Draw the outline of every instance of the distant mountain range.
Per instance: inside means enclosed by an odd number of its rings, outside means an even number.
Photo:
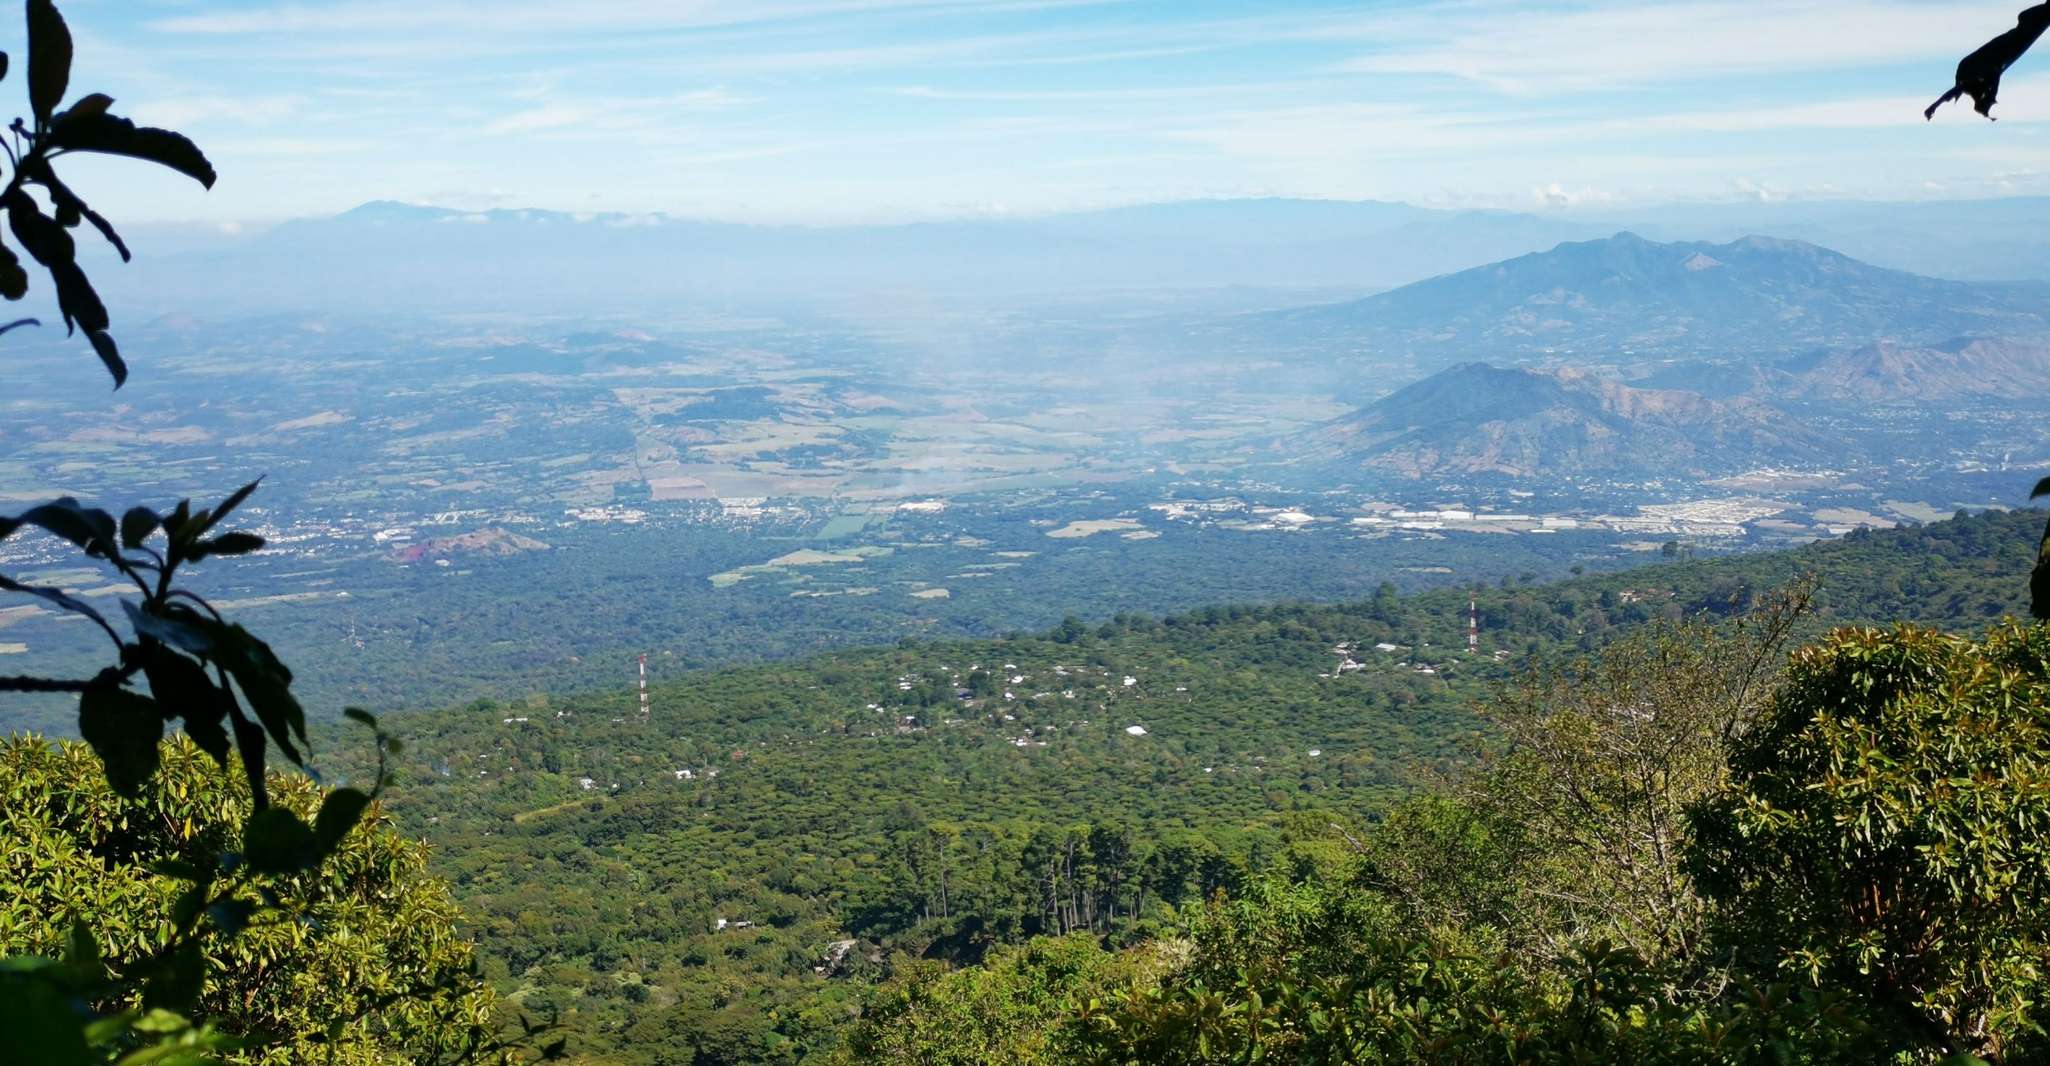
[[[1635,388],[1579,371],[1535,370],[1470,363],[1455,366],[1287,442],[1292,451],[1320,462],[1353,465],[1405,477],[1487,476],[1509,478],[1659,475],[1702,477],[1762,466],[1819,463],[1841,455],[1840,442],[1780,410],[1753,399],[1711,400],[1695,392]]]
[[[1655,240],[1725,240],[1756,233],[1807,240],[1881,266],[1948,278],[2050,278],[2050,198],[1909,204],[1838,202],[1677,205],[1608,216],[1432,209],[1397,203],[1267,199],[1193,201],[1041,216],[883,225],[746,225],[655,215],[591,214],[538,210],[469,211],[389,202],[373,202],[342,214],[237,232],[191,226],[126,226],[141,262],[94,273],[132,314],[185,311],[209,316],[256,311],[530,311],[608,313],[715,306],[805,307],[900,296],[1011,300],[1034,294],[1248,287],[1368,293],[1628,229]]]
[[[1334,355],[1352,352],[1408,361],[1426,369],[1477,359],[1501,362],[1557,360],[1615,362],[1645,355],[1766,359],[1815,350],[1861,346],[1881,340],[1928,345],[1967,335],[2050,334],[2050,283],[1951,282],[1875,266],[1805,242],[1752,236],[1725,244],[1653,242],[1628,232],[1602,240],[1565,243],[1547,251],[1435,278],[1351,302],[1248,316],[1247,330]]]
[[[1916,346],[1885,343],[1814,354],[1775,366],[1747,361],[1684,364],[1669,372],[1629,382],[1616,379],[1614,369],[1498,367],[1482,363],[1456,364],[1340,418],[1285,440],[1282,448],[1299,461],[1376,471],[1409,478],[1533,478],[1711,476],[1762,467],[1840,466],[1857,458],[1859,448],[1839,427],[1863,424],[1875,405],[1931,408],[1992,403],[2039,411],[2050,404],[2050,341],[1995,338]]]

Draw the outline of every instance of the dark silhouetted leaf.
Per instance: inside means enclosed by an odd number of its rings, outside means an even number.
[[[224,723],[227,713],[227,698],[200,664],[157,645],[144,661],[144,672],[153,695],[163,713],[181,718],[187,736],[225,769],[230,746]]]
[[[10,301],[20,300],[25,296],[28,288],[28,274],[19,259],[11,249],[0,247],[0,296]]]
[[[373,714],[360,708],[349,707],[344,709],[343,714],[346,719],[363,725],[374,730],[378,729],[378,720]]]
[[[73,56],[72,38],[67,26],[51,0],[27,0],[29,97],[34,115],[39,125],[46,124],[66,94]]]
[[[88,332],[88,338],[95,352],[114,380],[115,388],[120,388],[125,382],[127,375],[127,368],[119,353],[117,345],[109,333],[102,329]]]
[[[190,517],[190,500],[181,500],[169,515],[165,516],[163,520],[163,526],[168,536],[174,539],[183,536],[183,529]]]
[[[123,516],[120,523],[120,531],[121,543],[125,548],[133,550],[141,547],[146,539],[155,531],[159,524],[159,519],[155,512],[146,507],[137,506],[127,511]]]
[[[244,860],[258,873],[287,874],[305,870],[317,856],[315,834],[295,814],[283,808],[272,806],[252,815],[245,826]]]
[[[209,188],[216,182],[216,174],[211,164],[195,144],[183,135],[164,129],[137,126],[130,120],[103,113],[74,117],[53,126],[49,134],[49,144],[68,150],[120,155],[154,162],[190,177]]]
[[[2001,77],[2024,54],[2031,48],[2050,25],[2050,4],[2037,4],[2021,11],[2015,27],[1994,38],[1964,58],[1956,69],[1953,86],[1925,110],[1925,119],[1931,119],[1938,108],[1963,96],[1970,96],[1978,113],[1990,119],[1992,109],[1996,104]]]
[[[57,264],[48,269],[57,291],[60,313],[77,326],[89,334],[104,333],[110,325],[110,319],[104,304],[80,267],[74,262]]]
[[[66,965],[81,973],[98,977],[103,971],[103,963],[97,939],[82,921],[74,920],[70,928],[64,958]]]
[[[33,259],[47,267],[73,262],[75,258],[75,245],[68,231],[51,219],[43,215],[35,200],[24,192],[17,191],[2,204],[7,210],[10,229],[18,241]]]
[[[19,516],[15,522],[39,527],[85,550],[87,554],[100,558],[111,558],[116,552],[116,522],[110,514],[101,510],[83,507],[74,498],[64,497],[50,503],[33,508]]]
[[[217,624],[178,603],[162,604],[146,609],[124,599],[123,604],[131,625],[138,634],[158,640],[197,656],[212,656],[215,650]]]
[[[187,938],[144,984],[144,1007],[160,1008],[182,1014],[190,1014],[197,1003],[204,984],[206,961],[199,938]]]
[[[80,1066],[104,1061],[104,1057],[91,1054],[69,998],[54,982],[30,979],[9,981],[0,986],[0,1029],[11,1061],[59,1066]]]
[[[91,619],[105,628],[107,624],[105,618],[93,607],[64,593],[60,588],[24,585],[0,574],[0,590],[35,596],[68,611]]]
[[[207,532],[246,501],[261,484],[263,478],[259,478],[239,488],[218,506],[212,510],[202,522],[199,534]]]
[[[2039,554],[2031,575],[2031,615],[2040,620],[2050,620],[2050,525],[2046,525],[2045,535],[2039,545]],[[2039,496],[2043,486],[2039,486]]]
[[[250,785],[255,808],[261,812],[268,804],[265,780],[266,743],[264,731],[260,726],[247,720],[237,712],[231,715],[237,751],[243,766],[245,776]],[[231,696],[228,705],[233,708]]]
[[[53,124],[70,120],[95,117],[105,114],[114,102],[113,98],[103,93],[91,93],[77,99],[70,107],[53,117]]]
[[[133,798],[156,770],[163,727],[162,713],[153,699],[115,687],[94,687],[82,695],[79,712],[79,732],[99,756],[111,785],[122,795]]]
[[[320,854],[324,856],[333,852],[342,840],[360,821],[370,802],[370,797],[361,791],[350,788],[340,788],[328,794],[316,816],[315,835]]]
[[[247,554],[263,547],[265,542],[262,537],[247,533],[232,532],[194,544],[188,555],[191,560],[198,561],[211,556],[230,556]]]
[[[246,926],[249,919],[255,912],[255,906],[252,901],[240,899],[227,899],[214,904],[207,909],[207,915],[212,922],[221,932],[230,937],[238,935]]]
[[[306,744],[304,711],[289,690],[293,675],[266,644],[237,624],[222,625],[214,624],[215,650],[211,657],[232,675],[253,712],[281,751],[296,764],[304,767],[306,763],[297,746]]]
[[[206,875],[196,866],[186,861],[173,859],[160,859],[151,865],[152,871],[160,875],[184,881],[196,883],[206,879]]]
[[[110,222],[94,210],[55,175],[54,171],[43,161],[24,161],[24,167],[34,166],[31,177],[47,189],[57,210],[56,222],[67,228],[76,226],[81,219],[91,222],[95,228],[117,251],[124,262],[132,261],[132,254]]]
[[[2050,495],[2050,477],[2046,477],[2038,482],[2030,496],[2032,500],[2046,495]]]

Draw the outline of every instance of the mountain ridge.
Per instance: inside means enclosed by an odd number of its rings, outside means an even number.
[[[1478,357],[1498,362],[1572,359],[1607,361],[1649,352],[1704,357],[1743,351],[1776,356],[1890,340],[1921,344],[1995,333],[2050,334],[2050,320],[2039,309],[2050,304],[2050,285],[2034,282],[1968,282],[1934,278],[1872,265],[1809,242],[1753,235],[1728,242],[1654,242],[1627,231],[1602,240],[1565,242],[1552,249],[1432,278],[1353,301],[1248,316],[1251,328],[1287,331],[1301,345],[1409,358],[1424,368],[1440,368]]]

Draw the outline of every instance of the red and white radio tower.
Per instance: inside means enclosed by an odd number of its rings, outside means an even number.
[[[639,701],[640,715],[643,722],[649,721],[650,716],[650,708],[646,666],[647,656],[643,653],[639,658]]]
[[[1469,613],[1469,624],[1467,642],[1469,652],[1475,654],[1478,650],[1478,635],[1479,631],[1477,605],[1477,598],[1470,598]]]

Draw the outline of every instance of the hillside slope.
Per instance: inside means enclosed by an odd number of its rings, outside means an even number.
[[[919,955],[970,962],[990,945],[1063,927],[1046,893],[1089,900],[1086,927],[1115,934],[1163,916],[1162,902],[1189,901],[1280,859],[1296,826],[1367,815],[1403,791],[1420,768],[1460,757],[1482,727],[1469,706],[1528,663],[1600,644],[1654,618],[1733,610],[1802,572],[1822,577],[1811,626],[1899,618],[1971,628],[2018,609],[2042,514],[2019,511],[1860,535],[1791,552],[1672,564],[1551,585],[1480,589],[1481,654],[1464,652],[1465,590],[1342,605],[1217,609],[990,642],[912,645],[704,675],[656,690],[653,721],[640,723],[630,696],[477,705],[398,721],[410,751],[391,803],[408,827],[435,843],[438,866],[456,885],[494,978],[531,1011],[561,1010],[589,1062],[631,1064],[673,1061],[689,1049],[713,1061],[790,1062],[832,1043],[860,986]]]
[[[1453,367],[1285,442],[1289,450],[1318,461],[1373,469],[1411,478],[1456,475],[1567,478],[1583,476],[1705,476],[1770,465],[1802,465],[1842,459],[1848,446],[1793,416],[1749,398],[1713,400],[1694,392],[1635,388],[1584,373],[1536,371],[1471,363]]]

